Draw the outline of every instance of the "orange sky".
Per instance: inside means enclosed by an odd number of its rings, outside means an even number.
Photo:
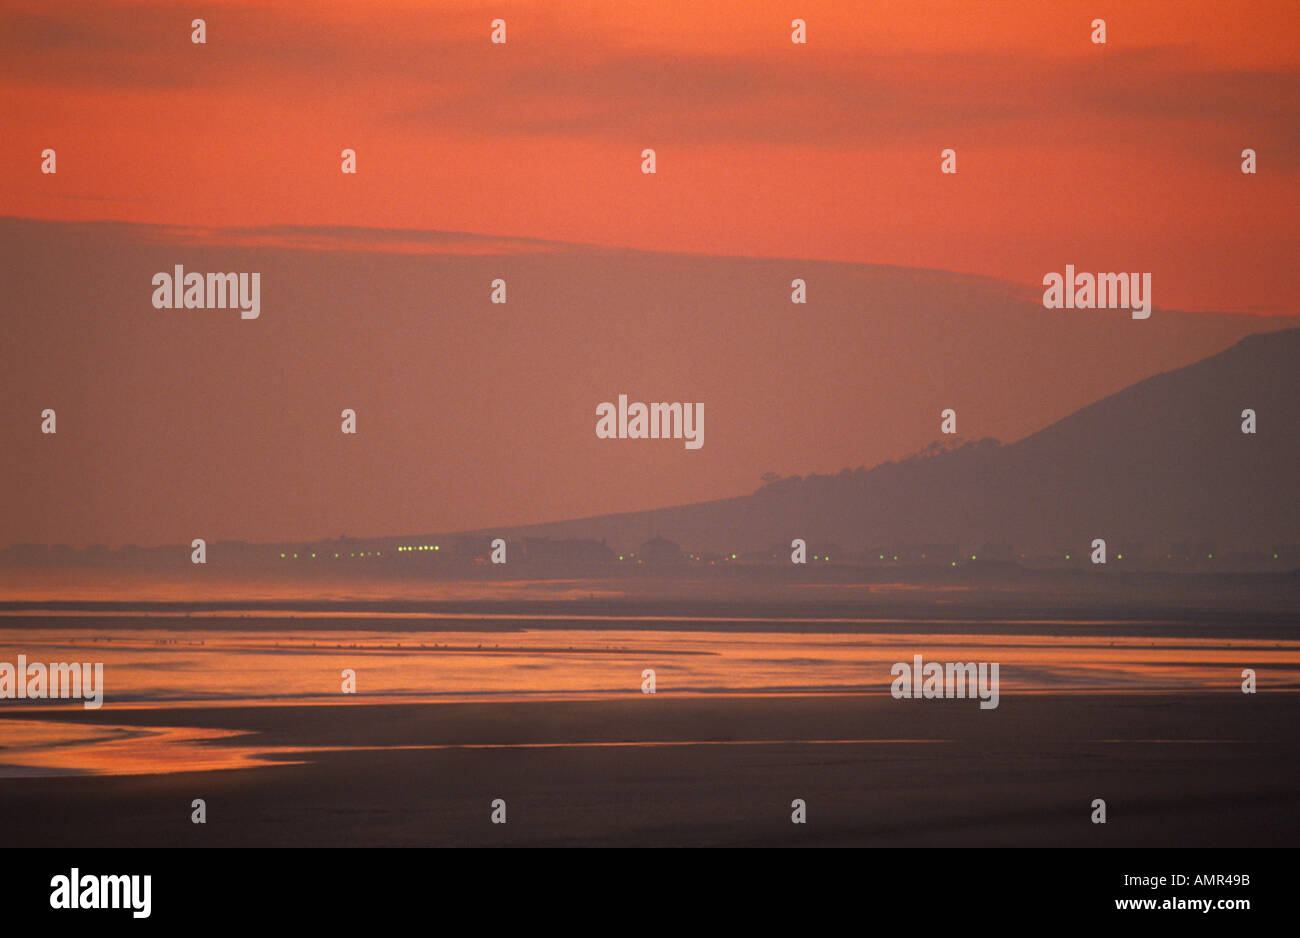
[[[1300,312],[1293,298],[1297,197],[1300,4],[1277,3],[863,2],[377,3],[175,4],[55,1],[0,13],[0,97],[6,102],[0,162],[0,214],[51,219],[113,219],[187,225],[332,224],[450,230],[703,253],[865,261],[978,273],[1031,284],[1069,262],[1082,269],[1153,271],[1159,307]],[[58,151],[58,175],[39,175],[39,152],[49,146]],[[1247,145],[1259,151],[1259,174],[1241,174],[1239,152]],[[359,175],[339,173],[341,148],[358,150]],[[939,150],[957,149],[958,175],[939,174]],[[795,15],[809,22],[806,47],[788,41]],[[659,174],[640,174],[639,152],[657,149]],[[208,44],[191,44],[189,20],[207,19]],[[489,43],[490,21],[507,19],[507,45]],[[1108,44],[1090,43],[1090,22],[1107,18]]]

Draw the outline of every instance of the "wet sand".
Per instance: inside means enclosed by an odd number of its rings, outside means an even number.
[[[252,752],[265,766],[200,772],[0,779],[0,846],[164,846],[808,845],[915,846],[1290,846],[1300,842],[1300,813],[1293,802],[1300,775],[1300,694],[1265,690],[1254,696],[1231,691],[1189,694],[1004,694],[997,710],[982,711],[975,700],[895,700],[885,695],[675,697],[669,694],[589,701],[157,708],[0,713],[0,741],[6,718],[47,719],[102,726],[175,727],[241,731],[193,742],[206,749]],[[1094,798],[1107,800],[1108,824],[1089,822]],[[806,800],[808,824],[791,824],[791,800]],[[508,823],[490,824],[491,801],[506,800]],[[191,824],[191,800],[206,800],[208,823]]]

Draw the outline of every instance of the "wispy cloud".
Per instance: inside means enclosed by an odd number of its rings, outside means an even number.
[[[189,41],[189,14],[169,5],[71,2],[0,14],[0,77],[16,86],[104,89],[163,94],[198,86],[235,91],[273,105],[307,91],[344,101],[364,95],[370,120],[415,132],[655,139],[684,143],[763,142],[782,145],[867,146],[913,141],[920,135],[961,132],[969,142],[996,145],[1069,127],[1076,138],[1145,145],[1138,136],[1189,139],[1242,134],[1276,153],[1274,165],[1298,166],[1300,69],[1279,66],[1247,67],[1210,63],[1190,45],[1121,45],[1100,58],[1081,45],[1072,51],[953,48],[937,51],[874,47],[866,30],[861,49],[820,49],[782,56],[718,42],[716,48],[622,45],[550,17],[519,26],[514,44],[495,49],[486,41],[488,16],[478,8],[436,9],[387,8],[350,16],[308,5],[268,9],[218,5],[208,16],[209,44],[195,47]]]

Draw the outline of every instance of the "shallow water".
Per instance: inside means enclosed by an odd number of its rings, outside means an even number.
[[[926,661],[998,661],[1003,692],[1053,690],[1113,691],[1219,689],[1240,683],[1242,668],[1255,668],[1262,685],[1292,684],[1300,667],[1300,641],[1116,636],[1112,634],[1079,636],[866,632],[854,634],[534,628],[526,618],[502,630],[457,631],[453,620],[440,630],[375,631],[372,614],[367,631],[227,629],[174,629],[84,627],[0,632],[0,662],[15,662],[21,653],[31,662],[103,662],[106,707],[166,701],[178,704],[341,701],[343,670],[356,672],[356,698],[370,701],[529,698],[550,699],[640,693],[644,669],[654,669],[658,693],[795,693],[880,691],[889,689],[891,665],[919,654]],[[0,708],[44,706],[40,700],[3,700]]]
[[[833,693],[889,693],[892,665],[920,655],[927,662],[998,662],[1001,695],[1044,692],[1151,693],[1238,688],[1243,668],[1255,668],[1261,689],[1294,688],[1300,669],[1300,641],[1123,636],[1131,624],[1095,622],[1095,635],[882,632],[834,633],[734,631],[694,631],[645,629],[643,617],[609,621],[606,630],[550,628],[533,616],[505,617],[491,629],[458,630],[458,618],[431,619],[429,630],[383,630],[384,616],[368,613],[365,630],[265,629],[267,615],[245,628],[207,628],[199,615],[191,628],[150,628],[148,616],[124,624],[121,616],[65,615],[45,629],[0,629],[0,662],[97,662],[104,663],[104,712],[165,704],[173,708],[273,704],[349,704],[479,700],[558,700],[641,695],[644,670],[654,669],[657,694],[730,695]],[[0,700],[0,712],[10,718],[26,712],[43,719],[0,719],[0,775],[78,772],[124,774],[234,768],[258,763],[269,751],[213,742],[234,735],[228,731],[179,727],[157,728],[57,723],[57,713],[83,710],[80,700]],[[356,694],[342,693],[344,669],[356,672]]]

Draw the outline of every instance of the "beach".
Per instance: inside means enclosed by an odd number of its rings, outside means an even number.
[[[983,846],[1280,846],[1295,844],[1300,827],[1292,802],[1300,767],[1295,742],[1300,696],[1289,693],[1238,694],[1006,694],[996,711],[983,711],[971,700],[896,700],[887,695],[651,697],[590,701],[281,706],[64,712],[58,719],[85,724],[232,729],[245,733],[200,744],[261,749],[261,767],[158,774],[0,779],[0,841],[6,846],[676,846],[680,845]],[[1108,823],[1091,824],[1092,801],[1106,800]],[[791,824],[792,800],[806,802],[807,824]],[[490,823],[492,801],[506,801],[507,823]],[[191,823],[192,800],[205,800],[207,823]]]
[[[556,599],[310,601],[12,603],[0,610],[0,661],[102,663],[102,707],[73,699],[0,699],[0,846],[800,846],[1282,846],[1300,836],[1294,793],[1300,774],[1300,655],[1288,583],[1255,591],[1250,612],[1227,590],[1193,607],[1158,594],[1139,602],[1095,592],[1085,602],[1007,591],[876,590],[867,601],[594,599],[562,591]],[[997,697],[898,693],[893,675],[916,661],[998,664]],[[1093,823],[1097,800],[1105,801],[1106,823]],[[192,823],[200,799],[206,823]],[[1247,668],[1255,693],[1242,693]]]

